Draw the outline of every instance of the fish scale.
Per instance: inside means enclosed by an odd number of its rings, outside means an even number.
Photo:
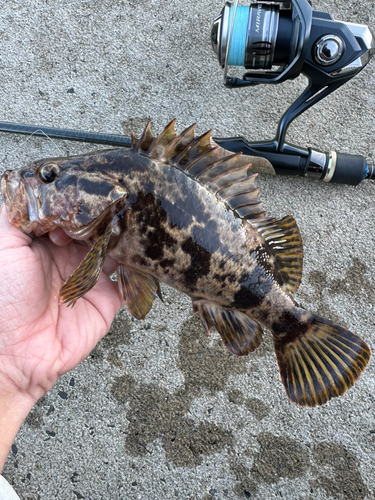
[[[6,172],[2,178],[2,190],[11,223],[26,233],[39,236],[60,227],[73,239],[88,241],[92,248],[58,293],[61,306],[65,303],[71,306],[93,287],[98,279],[107,254],[118,263],[117,277],[120,291],[132,316],[144,320],[157,296],[161,298],[160,281],[192,297],[193,311],[199,315],[207,334],[213,326],[219,333],[225,346],[236,356],[248,355],[262,343],[262,326],[267,327],[272,333],[282,381],[289,399],[301,406],[316,406],[342,395],[357,379],[369,360],[370,350],[364,341],[346,329],[300,307],[292,297],[301,283],[303,256],[302,240],[295,220],[289,215],[279,220],[267,216],[258,197],[253,171],[265,166],[265,160],[228,152],[215,144],[209,131],[196,138],[194,124],[177,136],[174,119],[159,136],[154,137],[148,124],[139,140],[132,136],[132,150],[113,149],[67,158],[55,158],[38,161],[18,171]]]

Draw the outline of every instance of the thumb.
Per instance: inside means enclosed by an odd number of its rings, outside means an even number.
[[[3,204],[0,209],[0,251],[5,250],[20,248],[20,247],[27,246],[32,242],[32,238],[14,226],[10,224],[8,216],[8,212],[4,203]]]

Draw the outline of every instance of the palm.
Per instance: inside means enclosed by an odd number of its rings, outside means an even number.
[[[4,373],[10,385],[9,390],[13,386],[37,399],[50,389],[59,376],[76,366],[94,347],[98,341],[108,330],[115,314],[122,304],[114,284],[104,272],[97,284],[85,297],[78,300],[74,308],[59,304],[56,295],[61,286],[83,259],[88,249],[73,242],[63,247],[56,246],[45,236],[34,241],[29,246],[30,239],[15,228],[8,225],[3,210],[0,216],[0,281],[2,282],[0,302],[0,372]],[[104,268],[108,273],[114,270],[110,262]]]

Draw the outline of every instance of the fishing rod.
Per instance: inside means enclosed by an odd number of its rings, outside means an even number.
[[[224,85],[231,88],[269,84],[277,84],[304,74],[308,79],[308,86],[284,114],[279,122],[275,138],[269,141],[249,142],[244,137],[214,138],[215,142],[224,148],[235,153],[241,152],[247,155],[263,157],[269,160],[277,174],[307,176],[327,182],[357,185],[366,179],[375,179],[375,165],[369,164],[364,156],[330,152],[323,152],[286,143],[285,139],[288,127],[295,118],[355,76],[366,66],[375,52],[375,39],[367,26],[351,23],[334,21],[328,13],[313,11],[308,0],[273,1],[265,0],[261,3],[253,3],[247,6],[238,6],[238,0],[226,3],[220,14],[214,21],[211,32],[212,47],[224,71]],[[131,138],[127,136],[4,122],[0,122],[0,132],[6,132],[40,136],[121,147],[132,147]],[[242,78],[228,77],[229,66],[244,67],[247,71]]]

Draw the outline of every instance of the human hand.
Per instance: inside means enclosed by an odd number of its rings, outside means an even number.
[[[101,276],[96,286],[77,302],[73,309],[59,304],[56,294],[65,281],[85,257],[87,250],[85,246],[75,243],[60,229],[34,240],[9,223],[7,212],[4,205],[0,209],[0,405],[0,470],[19,427],[36,401],[52,387],[60,376],[73,368],[90,353],[97,343],[108,331],[115,315],[123,303],[118,292],[117,283],[111,281],[109,276],[116,268],[115,261],[107,259]]]

